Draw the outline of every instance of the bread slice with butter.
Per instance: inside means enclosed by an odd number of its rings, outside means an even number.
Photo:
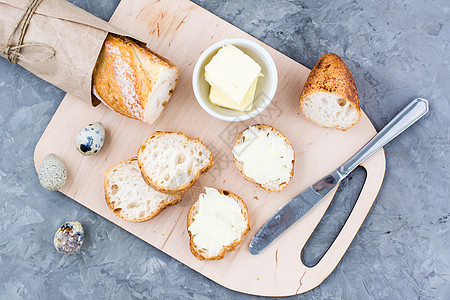
[[[357,89],[353,78],[350,71],[344,61],[337,55],[333,53],[327,53],[321,57],[312,70],[305,84],[299,100],[299,104],[302,112],[306,118],[319,125],[325,127],[332,127],[344,131],[352,127],[359,122],[361,113]]]
[[[154,190],[146,184],[141,175],[136,157],[118,163],[106,172],[104,183],[105,198],[108,206],[115,214],[126,221],[135,222],[141,222],[146,221],[156,216],[167,206],[176,204],[181,201],[181,195],[170,195],[158,192]]]
[[[270,191],[280,192],[288,185],[293,175],[295,156],[294,150],[291,144],[285,136],[276,129],[268,125],[259,124],[251,126],[240,134],[235,143],[232,151],[235,164],[246,180],[256,183],[264,189]]]
[[[201,260],[218,260],[223,258],[226,251],[233,251],[242,242],[243,238],[250,230],[250,226],[249,213],[247,207],[240,197],[235,194],[228,191],[205,187],[205,193],[201,193],[198,199],[190,209],[187,219],[187,226],[190,239],[190,249],[194,256]]]
[[[178,132],[158,132],[151,135],[139,148],[137,156],[140,170],[145,181],[154,189],[161,192],[174,195],[183,193],[193,185],[201,173],[205,172],[211,168],[213,162],[211,153],[205,145],[198,139],[190,139],[184,133]]]

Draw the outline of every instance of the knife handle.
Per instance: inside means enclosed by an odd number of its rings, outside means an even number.
[[[376,135],[364,146],[341,166],[337,171],[342,179],[345,177],[366,159],[393,139],[417,121],[428,112],[429,108],[427,99],[417,98],[412,101],[402,110]]]

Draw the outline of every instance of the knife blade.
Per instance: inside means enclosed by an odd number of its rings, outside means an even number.
[[[427,99],[417,98],[412,101],[401,111],[376,135],[363,147],[355,154],[336,170],[315,183],[283,206],[263,225],[252,239],[249,246],[249,250],[251,254],[255,255],[260,253],[279,236],[306,214],[334,189],[341,181],[366,159],[413,124],[428,112],[428,103]]]
[[[273,241],[280,235],[314,207],[337,186],[341,179],[341,177],[336,171],[331,174],[323,178],[295,197],[285,205],[279,209],[277,213],[270,218],[261,228],[253,238],[250,244],[249,250],[251,254],[255,255],[261,252]]]

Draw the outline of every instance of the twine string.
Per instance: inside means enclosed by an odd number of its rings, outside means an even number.
[[[17,64],[18,58],[23,59],[28,61],[37,63],[46,61],[51,59],[56,55],[56,50],[52,47],[46,44],[42,43],[27,43],[23,44],[24,38],[32,17],[42,0],[31,0],[24,14],[17,24],[9,38],[6,47],[2,51],[10,62]],[[47,56],[41,59],[37,59],[24,55],[20,53],[21,49],[27,47],[39,47],[44,49],[48,52]],[[20,27],[20,32],[18,44],[15,46],[11,45],[15,34]]]

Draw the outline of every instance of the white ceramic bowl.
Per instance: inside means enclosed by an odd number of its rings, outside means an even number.
[[[193,73],[193,88],[196,99],[203,109],[212,116],[225,121],[243,121],[254,117],[263,111],[271,102],[276,90],[278,80],[276,67],[274,61],[265,49],[258,44],[250,40],[244,39],[227,39],[218,42],[206,49],[201,55],[197,61]],[[210,84],[205,80],[204,71],[205,67],[222,46],[227,44],[231,44],[237,47],[252,58],[261,66],[264,77],[260,77],[258,80],[252,111],[242,112],[221,107],[212,104],[209,100]]]

